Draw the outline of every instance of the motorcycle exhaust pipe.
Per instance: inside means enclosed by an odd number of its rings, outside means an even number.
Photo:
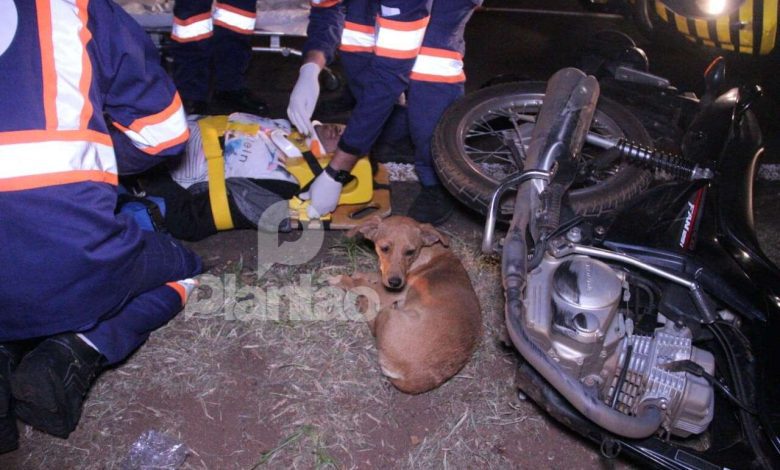
[[[505,240],[502,256],[502,274],[505,297],[505,319],[512,342],[523,357],[536,370],[580,412],[587,418],[616,435],[637,439],[649,437],[658,430],[663,420],[663,415],[660,409],[652,404],[645,405],[636,416],[625,415],[611,408],[599,400],[596,391],[587,389],[575,378],[568,375],[537,345],[528,336],[522,323],[525,315],[524,295],[528,265],[526,237],[534,208],[538,200],[538,193],[534,194],[534,184],[539,184],[541,180],[531,180],[522,184],[518,189],[513,218]],[[555,163],[579,155],[592,119],[599,90],[595,78],[587,76],[577,69],[565,69],[555,74],[549,81],[539,118],[533,134],[528,156],[532,169],[549,171]]]

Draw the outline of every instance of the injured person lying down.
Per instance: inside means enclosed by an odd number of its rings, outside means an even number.
[[[344,128],[343,124],[316,124],[317,135],[314,139],[306,139],[291,130],[289,121],[282,119],[272,119],[241,113],[235,113],[228,116],[208,116],[189,122],[191,137],[181,158],[151,172],[123,181],[129,192],[120,197],[119,210],[132,213],[140,208],[144,217],[153,212],[152,228],[159,230],[163,228],[176,238],[196,241],[228,228],[256,228],[264,212],[276,203],[294,197],[301,189],[297,179],[285,168],[291,145],[294,153],[310,151],[315,154],[326,154],[334,151]],[[259,227],[264,230],[275,231],[281,227]]]

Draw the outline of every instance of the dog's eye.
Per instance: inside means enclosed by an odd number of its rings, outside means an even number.
[[[386,245],[387,246],[380,246],[380,251],[384,253],[388,253],[390,249],[390,247]]]
[[[415,254],[415,250],[413,249],[409,249],[404,252],[405,256],[413,256]]]

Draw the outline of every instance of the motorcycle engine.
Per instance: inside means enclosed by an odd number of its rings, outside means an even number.
[[[692,361],[701,366],[709,375],[714,373],[715,364],[713,354],[692,345],[691,332],[687,327],[676,325],[659,315],[659,323],[664,324],[647,335],[635,334],[633,322],[621,302],[628,299],[629,292],[625,274],[596,259],[581,255],[573,255],[557,258],[546,255],[541,263],[529,274],[525,299],[526,315],[524,319],[526,330],[533,341],[566,372],[579,380],[604,402],[623,413],[633,415],[649,401],[665,412],[662,428],[674,435],[684,437],[703,432],[712,420],[714,411],[714,392],[706,379],[684,371],[667,371],[669,364],[681,361]]]

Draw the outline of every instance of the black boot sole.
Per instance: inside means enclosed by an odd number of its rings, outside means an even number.
[[[7,416],[5,417],[0,417],[0,454],[12,451],[17,449],[19,445],[19,436],[16,421],[12,416]]]
[[[12,378],[11,383],[12,393],[15,400],[14,409],[16,416],[22,421],[42,431],[60,438],[67,438],[77,425],[63,404],[66,403],[65,391],[63,385],[49,369],[40,367],[36,370],[25,370],[24,363],[16,372]]]

